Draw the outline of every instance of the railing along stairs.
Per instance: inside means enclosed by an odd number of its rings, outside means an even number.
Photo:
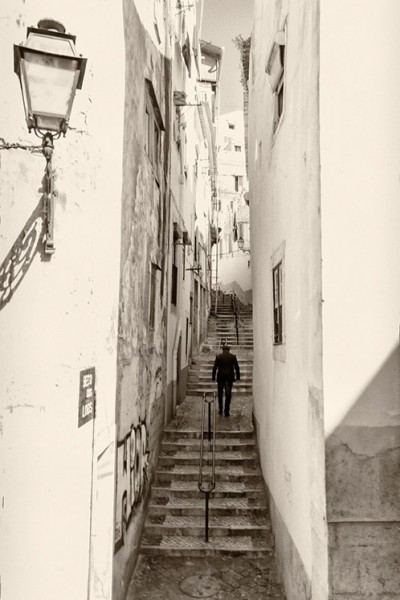
[[[204,392],[203,396],[202,419],[201,425],[200,448],[199,477],[198,486],[200,491],[205,494],[205,541],[209,542],[209,501],[210,495],[215,487],[215,465],[216,443],[216,399],[215,392]],[[203,472],[205,437],[205,414],[206,404],[208,408],[208,450],[211,450],[212,456],[212,462],[211,475],[206,481]]]

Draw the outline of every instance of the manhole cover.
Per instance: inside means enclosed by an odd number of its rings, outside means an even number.
[[[219,581],[213,577],[208,575],[193,575],[195,576],[190,576],[183,580],[180,586],[181,591],[185,593],[188,596],[194,598],[208,598],[216,594],[221,588]]]

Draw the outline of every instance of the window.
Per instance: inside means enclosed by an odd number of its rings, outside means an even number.
[[[159,168],[161,160],[161,132],[164,131],[164,127],[159,107],[157,101],[153,86],[150,80],[146,79],[145,102],[144,144],[144,148],[157,176],[159,175]]]
[[[148,155],[150,154],[150,149],[149,151],[150,145],[150,129],[149,131],[150,125],[150,116],[149,111],[147,105],[146,107],[145,115],[144,134],[144,146],[145,150]]]
[[[149,325],[151,329],[155,328],[156,305],[157,289],[157,272],[159,269],[158,265],[152,264],[151,267],[150,290],[150,300],[149,321]]]
[[[282,344],[283,340],[283,330],[282,291],[282,262],[279,262],[273,270],[273,291],[274,335],[274,344]]]
[[[275,132],[280,121],[283,115],[284,105],[284,75],[283,72],[281,78],[275,92],[274,104],[275,102],[274,111],[274,132]],[[281,56],[282,63],[284,63],[284,56],[285,46],[280,46]]]
[[[239,188],[243,186],[243,176],[234,175],[234,187],[235,191],[239,191]]]
[[[172,269],[171,292],[171,304],[177,307],[178,278],[178,267],[176,263],[176,246],[174,243],[173,248],[173,260]]]
[[[242,150],[240,145],[235,145],[234,147],[234,151],[237,152],[241,152],[241,150]]]
[[[228,127],[230,130],[234,130],[235,128],[235,124],[233,123],[228,123]]]
[[[284,111],[285,86],[284,83],[285,70],[286,50],[286,33],[284,29],[276,34],[274,40],[269,56],[268,62],[266,67],[266,71],[269,76],[271,88],[274,95],[273,133],[275,133],[282,119]]]

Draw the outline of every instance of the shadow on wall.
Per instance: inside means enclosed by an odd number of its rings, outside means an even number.
[[[46,225],[44,217],[45,196],[43,194],[37,206],[25,224],[10,250],[0,266],[0,310],[2,310],[11,299],[26,275],[37,253],[39,253],[42,261],[48,261],[51,256],[45,253],[45,247]],[[42,180],[42,186],[41,191],[45,190],[45,175]]]
[[[252,289],[244,291],[240,285],[237,281],[233,281],[226,284],[221,284],[221,290],[227,293],[235,293],[238,298],[242,304],[252,304]]]
[[[399,599],[400,579],[400,348],[397,346],[340,424],[326,442],[326,477],[328,525],[329,529],[330,585],[333,600],[341,598],[357,591],[357,598],[372,597],[386,599],[388,594],[393,594]]]

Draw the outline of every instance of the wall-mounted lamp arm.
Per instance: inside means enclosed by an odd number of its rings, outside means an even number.
[[[55,193],[54,188],[54,174],[52,166],[52,158],[54,147],[52,134],[48,132],[42,137],[42,152],[46,160],[44,183],[44,212],[46,236],[45,243],[45,253],[50,255],[54,253],[55,249],[54,242],[54,207],[55,209],[54,198]]]

